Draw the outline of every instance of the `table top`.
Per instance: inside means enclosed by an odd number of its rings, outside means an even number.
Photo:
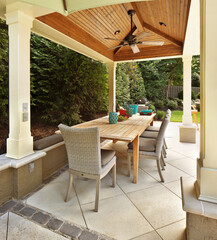
[[[142,133],[149,125],[152,121],[155,115],[156,114],[153,114],[149,116],[142,116],[138,114],[134,115],[128,119],[122,122],[118,122],[117,124],[109,124],[109,120],[108,116],[100,118],[90,121],[73,126],[71,127],[78,128],[83,128],[96,127],[100,128],[100,137],[103,139],[107,139],[131,142],[138,136],[142,134]],[[55,132],[60,134],[60,131]]]

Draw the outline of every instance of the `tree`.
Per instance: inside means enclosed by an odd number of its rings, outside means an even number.
[[[126,68],[124,63],[117,65],[116,74],[116,102],[117,106],[123,106],[123,104],[129,102],[130,100],[130,94],[129,81],[129,77],[126,73]]]
[[[138,64],[141,72],[145,87],[146,91],[146,95],[148,99],[154,101],[158,99],[164,99],[165,97],[165,93],[164,95],[165,89],[165,87],[167,83],[167,80],[165,74],[161,73],[160,75],[158,68],[159,60],[154,60],[156,61],[149,61],[139,62]]]
[[[141,72],[139,68],[137,63],[133,62],[134,63],[125,63],[126,67],[126,74],[129,76],[130,98],[134,103],[136,99],[140,98],[145,97],[145,88],[144,83]]]
[[[167,79],[167,86],[165,94],[165,96],[168,100],[169,94],[169,90],[171,85],[173,85],[175,80],[179,82],[182,80],[183,76],[183,68],[182,59],[180,58],[173,58],[175,59],[170,59],[160,60],[158,64],[158,70],[160,74],[161,75],[165,75],[165,76]]]

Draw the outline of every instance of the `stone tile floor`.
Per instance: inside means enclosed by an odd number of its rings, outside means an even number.
[[[165,183],[160,183],[155,161],[140,159],[138,184],[132,184],[132,178],[126,177],[127,171],[126,151],[127,147],[126,143],[121,142],[113,143],[108,141],[102,148],[116,150],[117,160],[117,183],[116,188],[111,188],[111,176],[109,175],[102,180],[100,195],[99,213],[94,213],[95,181],[75,178],[73,191],[69,202],[65,203],[64,200],[68,182],[68,175],[67,171],[62,171],[55,176],[53,180],[31,195],[24,199],[22,204],[27,208],[29,206],[36,211],[29,218],[27,213],[19,207],[20,203],[14,206],[12,211],[1,216],[0,219],[0,239],[65,239],[65,237],[72,237],[72,239],[109,239],[105,236],[120,240],[185,240],[185,213],[182,209],[180,186],[180,176],[184,177],[190,182],[194,183],[196,175],[196,159],[199,155],[199,132],[197,132],[197,144],[183,143],[179,143],[179,134],[178,123],[170,123],[166,133],[166,140],[168,147],[166,161],[167,165],[164,172]],[[60,219],[62,228],[59,226],[58,230],[52,229],[49,225],[50,219]],[[77,236],[68,234],[67,223],[74,227],[73,235],[77,231]],[[44,216],[39,214],[41,210],[43,215],[48,215],[49,220]],[[155,122],[155,126],[161,123]],[[38,217],[41,221],[36,221]]]

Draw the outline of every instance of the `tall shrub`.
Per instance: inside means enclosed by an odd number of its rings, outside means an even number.
[[[33,111],[38,113],[39,111],[41,118],[51,123],[56,123],[63,122],[70,125],[75,124],[81,121],[81,118],[87,120],[93,117],[98,112],[107,111],[108,93],[108,78],[106,66],[103,64],[86,57],[62,46],[33,34],[31,42],[31,87]]]
[[[4,21],[0,19],[0,126],[5,124],[8,123],[8,35],[7,26]]]

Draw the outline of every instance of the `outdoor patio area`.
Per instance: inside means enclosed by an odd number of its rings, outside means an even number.
[[[110,141],[103,142],[103,148],[116,150],[117,162],[117,181],[116,188],[111,187],[112,180],[110,176],[105,177],[102,181],[100,194],[99,213],[93,212],[95,197],[95,181],[75,178],[74,184],[74,188],[69,201],[65,204],[64,200],[68,183],[68,171],[62,171],[54,176],[52,181],[46,184],[40,189],[23,200],[24,205],[19,208],[15,209],[15,213],[6,213],[0,217],[0,239],[22,239],[26,238],[37,239],[64,239],[64,237],[49,230],[44,228],[48,220],[43,222],[43,228],[33,222],[34,218],[29,221],[17,215],[26,215],[22,213],[22,209],[25,204],[32,206],[35,209],[40,209],[44,212],[52,215],[63,221],[69,222],[83,229],[87,228],[114,239],[123,240],[131,239],[138,240],[185,240],[185,213],[182,209],[182,205],[180,185],[180,176],[193,183],[196,177],[196,160],[199,155],[199,131],[197,131],[197,144],[183,143],[179,143],[179,127],[180,123],[170,123],[166,133],[166,141],[168,146],[165,171],[163,171],[165,183],[160,183],[155,161],[140,159],[138,181],[137,185],[132,183],[132,178],[127,177],[127,144],[123,142],[114,143]],[[105,237],[99,235],[83,236],[78,239],[105,239]],[[156,121],[153,125],[157,126],[161,123]],[[19,224],[19,235],[16,230]]]

